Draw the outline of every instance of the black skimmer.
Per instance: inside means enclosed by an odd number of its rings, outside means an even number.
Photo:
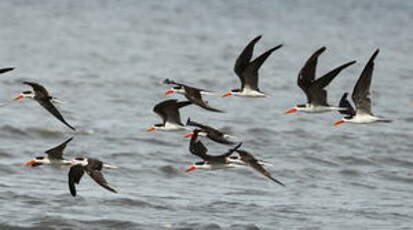
[[[184,88],[190,86],[179,83],[169,79],[166,79],[162,82],[165,84],[174,85],[171,89],[167,90],[164,94],[164,96],[171,94],[176,93],[184,95],[186,93]],[[190,87],[196,89],[200,91],[201,95],[213,95],[213,92],[208,90],[192,87]]]
[[[277,180],[271,176],[270,172],[267,171],[263,166],[265,163],[256,159],[252,154],[246,151],[242,150],[237,150],[235,151],[239,154],[239,158],[236,158],[236,157],[232,160],[239,161],[241,165],[242,163],[244,166],[244,164],[249,166],[255,170],[262,174],[273,181],[283,186],[285,186],[283,183]]]
[[[73,161],[76,163],[71,167],[68,174],[68,179],[69,179],[68,183],[71,194],[74,196],[77,194],[75,184],[79,184],[80,181],[85,171],[95,182],[104,188],[114,193],[118,192],[110,186],[104,177],[101,171],[103,167],[110,168],[116,168],[116,166],[104,164],[103,162],[97,159],[91,158],[75,158]]]
[[[327,103],[327,92],[324,88],[344,69],[353,64],[357,61],[352,61],[344,64],[336,68],[317,79],[315,79],[317,62],[318,58],[326,49],[326,47],[322,47],[312,54],[312,55],[306,62],[300,71],[298,75],[297,84],[302,89],[305,94],[307,98],[307,104],[300,104],[286,111],[285,113],[294,113],[300,111],[310,113],[318,113],[331,111],[338,110],[342,110],[343,108],[331,106]]]
[[[43,107],[55,117],[71,129],[74,130],[76,129],[70,125],[67,123],[61,114],[53,104],[52,102],[57,102],[57,101],[54,97],[50,96],[47,90],[41,85],[37,83],[24,81],[23,83],[28,85],[32,87],[34,91],[25,91],[15,97],[14,100],[20,100],[26,98],[31,98],[35,100]]]
[[[344,94],[340,102],[341,106],[345,107],[347,109],[344,111],[338,111],[341,113],[346,115],[345,117],[336,121],[333,125],[339,125],[345,123],[355,123],[359,124],[381,122],[388,123],[392,121],[374,116],[371,110],[371,99],[369,98],[370,92],[370,88],[374,66],[374,61],[379,52],[378,48],[371,57],[362,72],[353,90],[352,97],[356,110],[352,107],[350,103],[346,98],[348,93]]]
[[[180,116],[179,109],[192,103],[189,101],[185,101],[179,102],[175,99],[170,99],[161,102],[154,106],[153,111],[159,115],[162,119],[162,123],[153,125],[152,127],[146,129],[146,131],[152,131],[156,130],[171,131],[181,130],[185,129],[185,128],[181,121]]]
[[[204,145],[198,138],[198,133],[202,130],[195,129],[192,136],[190,141],[190,145],[189,149],[192,154],[199,157],[204,161],[194,163],[185,170],[185,172],[189,172],[198,169],[219,169],[235,167],[237,166],[237,164],[233,164],[230,159],[230,156],[242,145],[242,141],[235,147],[229,150],[225,153],[221,155],[216,156],[212,156],[207,154],[208,150]]]
[[[7,67],[5,68],[1,68],[0,70],[0,74],[8,72],[14,70],[14,67]]]
[[[174,81],[169,79],[165,79],[164,82],[166,84],[174,84],[177,89],[173,90],[173,89],[169,90],[164,94],[166,95],[175,92],[177,92],[185,95],[186,98],[194,104],[200,106],[200,107],[210,111],[217,112],[223,112],[223,111],[212,107],[207,104],[207,102],[204,102],[202,98],[202,94],[211,94],[211,92],[206,90],[201,89],[192,87],[184,84],[178,83]]]
[[[223,94],[223,97],[231,96],[234,95],[248,97],[265,97],[265,93],[261,92],[258,86],[258,72],[261,66],[272,53],[274,51],[282,47],[282,44],[279,45],[265,52],[256,58],[252,62],[251,60],[253,53],[255,44],[261,39],[261,34],[255,38],[246,46],[237,59],[234,66],[234,70],[241,82],[241,89],[233,89],[229,92]]]
[[[206,136],[210,139],[214,141],[222,144],[231,145],[236,144],[233,142],[228,140],[228,139],[230,136],[216,129],[209,126],[204,125],[190,120],[190,118],[189,117],[186,123],[187,126],[193,126],[198,127],[201,131],[197,134],[200,136]],[[185,135],[184,137],[192,137],[193,133],[192,132],[190,133]]]
[[[71,137],[61,144],[46,151],[44,152],[49,156],[45,157],[36,157],[35,159],[25,162],[24,165],[29,166],[35,167],[40,165],[47,164],[57,168],[65,167],[73,165],[73,161],[64,159],[63,157],[63,153],[65,149],[67,144],[74,138],[72,137]]]

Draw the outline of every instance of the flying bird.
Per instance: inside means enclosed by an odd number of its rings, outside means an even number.
[[[74,158],[75,165],[70,168],[68,175],[68,181],[69,189],[73,197],[77,194],[76,188],[76,184],[79,184],[82,177],[85,171],[97,184],[98,184],[102,187],[114,193],[118,192],[108,184],[101,171],[103,167],[110,168],[116,168],[116,166],[108,165],[97,159],[91,158]]]
[[[207,102],[203,101],[202,96],[202,94],[207,94],[211,92],[201,89],[192,87],[184,84],[178,83],[174,81],[169,79],[165,79],[164,82],[166,84],[172,84],[176,87],[175,91],[171,90],[169,90],[164,94],[166,95],[174,92],[178,92],[185,95],[186,98],[191,102],[196,105],[209,111],[216,112],[223,112],[223,111],[212,107],[207,104]]]
[[[338,110],[343,110],[343,108],[331,106],[327,103],[327,92],[324,88],[328,86],[333,79],[344,69],[356,63],[356,61],[348,62],[332,70],[321,77],[317,79],[315,79],[318,58],[326,49],[326,47],[322,47],[314,52],[306,62],[300,71],[298,75],[297,82],[298,86],[302,89],[305,94],[307,98],[307,104],[300,104],[286,111],[286,113],[294,113],[300,111],[310,113],[318,113],[331,111]]]
[[[207,154],[208,150],[202,142],[198,138],[199,129],[195,129],[191,138],[190,143],[189,149],[192,154],[199,157],[204,161],[197,162],[189,166],[184,172],[189,172],[198,169],[219,169],[235,167],[237,166],[237,164],[233,164],[230,159],[230,156],[242,145],[242,141],[235,147],[230,149],[225,153],[221,155],[215,156],[209,155]]]
[[[157,114],[162,118],[162,123],[156,124],[151,127],[146,129],[146,131],[162,130],[163,131],[173,131],[182,130],[186,127],[182,124],[180,116],[179,109],[186,106],[191,104],[191,102],[189,101],[184,101],[178,102],[178,100],[174,99],[170,99],[161,102],[154,106],[153,111]]]
[[[235,144],[234,142],[227,140],[231,137],[229,135],[222,132],[212,127],[198,123],[199,122],[191,121],[189,117],[186,124],[188,126],[193,126],[198,127],[201,131],[197,134],[200,136],[206,136],[210,139],[218,143],[229,145],[231,145]],[[187,134],[183,137],[193,137],[193,132]]]
[[[23,83],[32,87],[34,91],[25,91],[15,97],[14,100],[21,100],[25,98],[31,98],[35,100],[44,108],[54,116],[68,127],[73,130],[75,130],[74,126],[73,128],[69,123],[67,123],[61,114],[53,104],[52,102],[57,100],[54,97],[50,96],[47,90],[41,85],[37,83],[24,81]]]
[[[46,151],[45,152],[47,155],[47,157],[40,156],[35,158],[35,159],[28,161],[23,164],[26,166],[30,166],[35,167],[40,165],[47,164],[57,168],[72,166],[73,165],[73,161],[64,159],[63,157],[63,153],[67,145],[71,140],[72,142],[73,136],[65,141],[61,144]]]
[[[255,44],[263,37],[259,35],[251,41],[249,43],[244,49],[238,57],[235,63],[234,67],[234,71],[239,78],[241,82],[241,89],[233,89],[229,92],[222,95],[224,97],[235,95],[237,96],[250,97],[265,97],[266,95],[262,92],[260,90],[258,86],[258,79],[259,75],[258,72],[261,66],[272,53],[283,46],[282,44],[270,49],[259,56],[252,61],[251,60],[253,53]]]
[[[345,115],[345,117],[336,121],[333,125],[339,125],[345,123],[355,123],[360,124],[380,122],[388,123],[392,121],[390,120],[381,118],[374,115],[371,110],[370,88],[374,66],[374,61],[379,52],[378,48],[373,54],[364,68],[353,90],[352,97],[356,109],[353,108],[347,98],[348,93],[344,93],[343,97],[341,98],[340,105],[347,109],[339,112]]]

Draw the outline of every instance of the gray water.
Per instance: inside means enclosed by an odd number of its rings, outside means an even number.
[[[413,52],[413,2],[404,0],[292,1],[124,1],[72,0],[68,1],[2,0],[0,4],[0,67],[15,66],[17,70],[0,76],[1,101],[8,100],[28,87],[20,83],[25,79],[43,83],[54,96],[66,103],[58,105],[65,117],[78,131],[72,132],[33,101],[28,100],[1,107],[0,140],[0,229],[249,229],[411,229],[413,224],[413,202],[412,113],[413,89],[411,85]],[[269,169],[274,177],[286,184],[285,189],[248,168],[230,170],[181,172],[198,158],[189,154],[188,141],[181,137],[186,133],[148,133],[143,130],[160,120],[151,108],[166,97],[182,99],[181,95],[161,96],[168,87],[160,83],[165,77],[222,93],[240,84],[232,69],[237,55],[251,39],[260,34],[264,35],[255,48],[256,55],[282,42],[285,46],[272,54],[260,71],[261,89],[272,96],[261,99],[207,97],[212,106],[226,110],[225,114],[211,113],[194,106],[185,107],[181,112],[183,120],[190,116],[193,120],[229,130],[243,142],[243,148],[272,163]],[[344,91],[351,91],[363,67],[376,48],[382,49],[377,59],[372,86],[373,110],[375,114],[394,120],[391,124],[356,125],[346,124],[336,127],[331,124],[342,116],[336,113],[283,115],[282,111],[306,100],[296,83],[297,73],[307,58],[322,45],[328,49],[319,59],[318,75],[351,60],[358,60],[356,64],[343,71],[329,87],[329,102],[335,105]],[[30,168],[21,164],[72,136],[76,136],[65,151],[66,157],[93,157],[119,165],[119,169],[105,170],[105,177],[120,193],[114,194],[102,189],[86,176],[81,181],[76,199],[70,195],[67,185],[67,170],[48,167]],[[227,147],[204,140],[212,155],[222,153]]]

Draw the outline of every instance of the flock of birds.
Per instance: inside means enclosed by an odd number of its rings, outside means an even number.
[[[153,109],[162,119],[162,123],[156,124],[146,129],[146,131],[160,130],[165,131],[174,131],[187,130],[188,126],[196,127],[184,137],[190,137],[189,151],[194,155],[202,159],[202,161],[195,162],[184,171],[188,172],[198,169],[218,169],[248,166],[280,185],[285,186],[282,182],[274,178],[265,167],[272,164],[265,161],[256,159],[252,153],[241,149],[242,142],[237,143],[231,140],[232,136],[212,127],[188,119],[185,125],[181,121],[179,110],[183,107],[193,104],[212,112],[224,112],[221,110],[213,107],[203,100],[203,95],[214,94],[214,92],[186,85],[166,78],[163,83],[174,86],[166,91],[165,95],[176,93],[184,95],[187,100],[182,102],[175,99],[165,100],[155,105]],[[375,59],[379,52],[378,48],[373,54],[365,66],[353,90],[352,97],[355,109],[347,99],[348,93],[344,93],[338,106],[332,106],[328,104],[326,86],[344,69],[354,64],[357,61],[351,61],[341,65],[320,77],[316,79],[316,69],[318,58],[327,48],[321,47],[310,56],[299,72],[297,82],[298,86],[302,89],[308,100],[305,104],[299,104],[286,111],[286,113],[304,112],[309,113],[317,113],[337,111],[345,116],[333,124],[354,123],[360,124],[391,121],[374,115],[371,111],[370,88]],[[40,156],[26,162],[25,165],[34,167],[45,164],[59,168],[70,167],[68,178],[69,189],[72,195],[76,197],[76,188],[85,172],[99,185],[112,192],[117,192],[106,180],[101,172],[103,168],[117,168],[116,166],[107,164],[95,158],[76,158],[69,160],[62,157],[67,144],[74,138],[70,138],[61,144],[44,152],[48,156]],[[259,98],[267,96],[258,88],[258,73],[261,66],[274,51],[282,47],[282,45],[275,46],[253,60],[252,59],[255,44],[260,40],[262,36],[258,36],[249,42],[240,54],[235,62],[234,71],[241,81],[241,89],[232,89],[221,97],[235,96]],[[59,103],[57,99],[49,94],[45,87],[37,83],[25,81],[23,83],[31,87],[32,91],[25,91],[15,97],[14,101],[30,98],[36,101],[56,118],[75,132],[75,128],[68,123],[53,103]],[[232,146],[223,155],[210,155],[207,148],[200,139],[201,135],[218,143]],[[13,68],[2,68],[0,74],[13,70]]]

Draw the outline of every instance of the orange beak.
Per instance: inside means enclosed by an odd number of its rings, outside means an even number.
[[[144,130],[148,131],[146,132],[150,132],[156,130],[156,128],[155,127],[151,127]]]
[[[223,94],[222,97],[226,97],[234,95],[230,92],[227,93]]]
[[[336,126],[341,124],[346,123],[346,121],[342,119],[338,120],[333,124]]]
[[[198,169],[193,165],[189,166],[185,171],[186,172],[188,172]]]
[[[26,162],[25,161],[24,166],[30,166],[38,163],[34,160],[30,160]]]
[[[294,108],[289,109],[285,111],[285,114],[294,113],[298,111],[297,108],[294,107]]]
[[[20,100],[24,98],[25,97],[21,94],[17,95],[14,99],[16,102],[16,100]]]
[[[164,94],[164,96],[166,96],[170,94],[173,94],[174,92],[174,91],[170,89],[171,90],[167,90]]]
[[[189,133],[185,135],[184,134],[184,138],[188,138],[193,136],[193,133]]]

